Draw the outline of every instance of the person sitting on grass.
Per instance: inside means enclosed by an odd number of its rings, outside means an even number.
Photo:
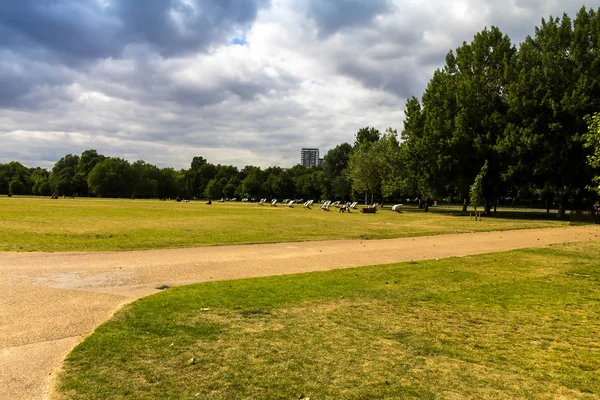
[[[343,213],[346,212],[351,213],[350,208],[350,202],[347,202],[344,206],[340,207],[339,212],[339,213]]]
[[[210,198],[206,204],[208,205],[211,205],[212,203],[211,199]]]

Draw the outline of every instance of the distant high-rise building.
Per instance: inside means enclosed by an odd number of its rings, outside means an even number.
[[[315,166],[319,165],[319,148],[302,148],[301,153],[301,164],[307,168],[315,167]]]

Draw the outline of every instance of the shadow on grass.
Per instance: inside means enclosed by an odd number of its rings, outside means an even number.
[[[569,217],[568,213],[562,218],[557,218],[557,213],[551,213],[547,214],[545,211],[517,210],[499,210],[496,212],[492,212],[488,215],[482,214],[482,218],[504,219],[515,220],[533,220],[556,221],[569,221]],[[444,208],[430,207],[429,212],[442,215],[458,217],[469,217],[472,211],[463,212],[463,211],[457,208]],[[423,212],[423,210],[416,207],[408,207],[403,211],[407,212],[416,213]]]

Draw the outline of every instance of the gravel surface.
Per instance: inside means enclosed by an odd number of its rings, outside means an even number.
[[[171,286],[215,280],[223,280],[346,268],[368,265],[496,252],[558,243],[599,240],[600,227],[585,226],[563,228],[447,235],[370,241],[350,240],[248,245],[123,252],[85,253],[0,253],[0,399],[49,399],[52,380],[68,352],[97,326],[108,319],[121,306],[141,297],[157,292],[161,285]]]

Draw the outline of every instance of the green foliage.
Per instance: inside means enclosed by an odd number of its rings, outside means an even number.
[[[502,148],[511,161],[505,172],[506,179],[521,190],[542,192],[548,199],[560,199],[562,213],[568,198],[573,198],[577,202],[586,195],[585,190],[591,179],[591,171],[586,162],[586,152],[583,146],[582,136],[587,129],[584,116],[600,109],[600,80],[597,72],[600,67],[600,53],[594,50],[600,42],[600,16],[597,11],[582,8],[573,22],[566,14],[562,18],[551,17],[536,28],[535,35],[526,39],[519,49],[516,66],[511,73],[511,81],[507,91],[507,99],[510,106],[509,122]]]
[[[378,130],[373,127],[367,127],[362,128],[356,133],[355,138],[354,146],[355,148],[363,144],[369,143],[371,144],[376,142],[381,138],[381,134]]]
[[[71,154],[67,154],[58,161],[53,168],[49,178],[50,184],[52,191],[60,195],[71,195],[75,193],[78,188],[76,185],[75,177],[77,172],[77,167],[79,163],[79,156]]]
[[[488,164],[487,160],[486,160],[478,175],[476,177],[474,182],[470,188],[470,197],[471,205],[476,213],[478,207],[484,200],[484,180],[486,176],[488,169]]]
[[[227,183],[225,178],[220,179],[212,178],[208,183],[204,191],[204,196],[209,199],[220,199],[223,195],[225,184]]]
[[[600,169],[600,113],[595,113],[590,119],[589,128],[588,132],[585,136],[586,141],[585,146],[591,149],[593,153],[588,156],[588,164],[597,171]],[[600,173],[593,178],[594,186],[590,187],[590,189],[600,194]]]
[[[324,157],[323,162],[323,173],[326,180],[329,184],[331,189],[331,197],[342,200],[350,198],[351,190],[351,185],[348,168],[350,156],[353,147],[347,143],[343,143],[328,151]]]
[[[377,151],[377,148],[373,142],[364,142],[353,149],[349,162],[349,176],[352,183],[353,190],[358,193],[364,194],[366,201],[369,197],[372,203],[375,195],[381,193],[381,172],[380,174],[381,159]]]
[[[129,162],[120,158],[109,158],[104,161],[97,163],[91,171],[88,177],[88,185],[91,191],[99,196],[114,197],[130,197],[134,194],[134,190],[137,175],[135,170],[131,166]]]
[[[583,145],[583,136],[586,131],[585,116],[600,109],[600,52],[596,51],[600,38],[600,12],[582,7],[574,21],[567,16],[542,20],[541,26],[516,49],[498,28],[485,29],[476,35],[470,43],[466,43],[447,55],[445,67],[435,72],[420,100],[411,98],[406,105],[406,115],[401,152],[406,166],[402,179],[406,191],[427,195],[467,198],[470,186],[478,172],[477,167],[488,161],[488,173],[483,185],[487,207],[498,197],[525,193],[549,200],[560,199],[562,213],[568,199],[573,199],[575,207],[587,196],[586,187],[592,178],[592,170],[586,162],[587,150]]]
[[[9,193],[16,195],[19,195],[24,194],[25,190],[25,186],[18,177],[15,177],[10,181],[9,186]]]

